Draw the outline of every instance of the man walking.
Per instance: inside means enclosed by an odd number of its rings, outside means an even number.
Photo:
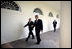
[[[37,43],[35,44],[40,44],[41,39],[40,36],[40,31],[44,32],[43,31],[43,24],[41,19],[38,19],[38,15],[35,15],[35,19],[36,19],[34,22],[35,31],[36,33]]]
[[[34,36],[32,31],[33,29],[33,20],[32,22],[30,17],[29,20],[29,21],[24,27],[28,26],[29,28],[29,33],[27,39],[26,40],[27,42],[30,36],[31,35],[32,35],[32,39],[34,39]]]
[[[53,21],[54,33],[56,31],[56,27],[57,21],[55,20]]]

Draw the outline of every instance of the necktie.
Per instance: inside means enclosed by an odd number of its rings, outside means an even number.
[[[29,23],[30,25],[30,22]]]
[[[37,19],[36,22],[37,24]]]

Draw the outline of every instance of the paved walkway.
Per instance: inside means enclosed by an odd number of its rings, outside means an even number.
[[[14,48],[59,48],[59,38],[60,32],[59,34],[60,30],[59,28],[56,32],[51,31],[41,34],[41,40],[42,40],[40,44],[38,45],[34,43],[36,43],[36,39],[37,38],[33,39],[30,38],[28,42],[25,41],[25,39],[18,40],[10,43]]]

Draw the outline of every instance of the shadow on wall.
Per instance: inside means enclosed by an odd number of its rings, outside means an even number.
[[[18,39],[26,38],[28,34],[28,28],[26,26],[24,29],[24,23],[20,22],[18,25],[18,31],[17,29],[18,35]]]
[[[24,29],[23,25],[24,24],[20,23],[18,25],[18,31],[17,29],[18,34],[18,38],[19,38],[23,35]],[[25,34],[25,33],[24,32],[24,34]]]

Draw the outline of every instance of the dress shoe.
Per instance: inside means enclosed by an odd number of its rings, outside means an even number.
[[[38,44],[39,46],[40,42],[38,42],[34,44]]]
[[[27,39],[24,41],[28,41],[28,37]]]
[[[34,37],[31,39],[36,39]]]

